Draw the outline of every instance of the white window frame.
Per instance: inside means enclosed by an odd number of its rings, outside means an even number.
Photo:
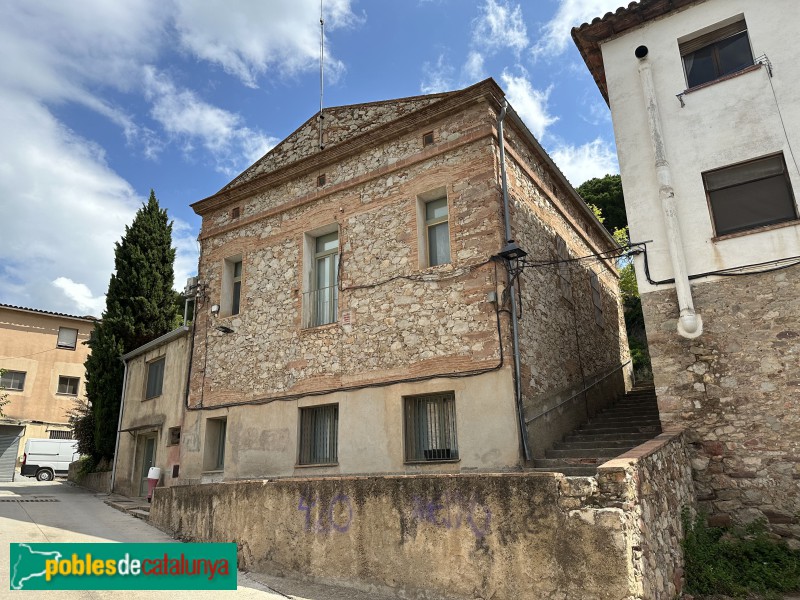
[[[303,328],[312,328],[338,323],[338,292],[341,245],[341,236],[338,224],[333,223],[304,233],[303,254],[303,289],[302,318]],[[317,252],[317,239],[336,234],[337,244],[336,248]],[[326,264],[326,268],[330,269],[328,274],[333,284],[321,289],[318,284],[320,264]]]
[[[80,377],[77,377],[65,375],[59,375],[59,378],[57,388],[57,395],[77,396],[79,394],[80,386]],[[67,391],[62,391],[62,380],[65,380],[64,383],[65,390],[69,389],[69,383],[67,382],[74,380],[75,382],[75,391],[74,393]]]
[[[440,187],[417,196],[417,219],[418,241],[419,268],[425,268],[452,263],[452,229],[450,225],[450,219],[451,207],[448,195],[445,187]],[[448,253],[447,260],[432,265],[430,260],[429,229],[442,224],[447,223]],[[444,199],[447,209],[447,217],[427,220],[427,205],[430,203]]]
[[[244,270],[244,265],[243,256],[239,254],[224,259],[223,264],[220,298],[220,317],[234,316],[241,313],[243,295],[242,290]],[[239,275],[236,275],[236,265],[240,264]],[[238,303],[236,297],[238,292]]]
[[[75,328],[59,327],[57,342],[57,348],[61,349],[76,350],[78,334],[79,330]]]

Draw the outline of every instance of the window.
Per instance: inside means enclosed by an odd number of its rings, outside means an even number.
[[[320,187],[324,186],[326,182],[326,174],[323,173],[317,177],[317,186]]]
[[[590,280],[592,296],[592,301],[594,308],[594,312],[595,322],[602,327],[604,326],[604,319],[602,303],[601,285],[598,277],[596,273],[592,272],[590,274]]]
[[[168,430],[167,446],[171,446],[178,445],[180,442],[181,427],[171,427]]]
[[[26,373],[17,371],[4,371],[0,377],[0,389],[11,391],[23,391],[25,381]]]
[[[224,261],[221,296],[221,303],[220,316],[230,316],[239,314],[240,310],[241,288],[242,281],[243,261],[241,256],[238,256],[229,258]]]
[[[741,70],[754,64],[753,58],[744,17],[738,17],[734,22],[689,40],[679,43],[679,48],[683,61],[688,87],[691,88]]]
[[[235,207],[231,209],[230,215],[231,219],[238,219],[240,216],[240,207]]]
[[[332,464],[338,462],[338,404],[333,404],[300,409],[299,465]]]
[[[425,233],[427,256],[427,266],[432,266],[450,263],[450,247],[447,198],[443,197],[424,203]]]
[[[434,135],[433,131],[431,131],[424,134],[423,135],[423,147],[425,146],[432,145],[434,142]]]
[[[206,424],[204,462],[204,471],[219,471],[224,470],[227,418],[208,418]]]
[[[451,460],[458,459],[458,452],[456,434],[455,400],[453,391],[439,394],[408,397],[404,398],[405,408],[404,426],[405,432],[405,462],[417,462]]]
[[[145,399],[151,399],[160,396],[162,393],[165,362],[165,356],[147,364],[147,377]]]
[[[57,393],[66,395],[77,396],[79,387],[80,379],[76,377],[60,376],[59,377]]]
[[[556,252],[557,270],[559,278],[559,284],[563,297],[572,302],[572,284],[570,256],[565,240],[561,237],[557,237],[556,242]]]
[[[703,179],[717,236],[733,233],[797,219],[797,213],[794,199],[784,160],[782,155],[772,156],[704,173]]]
[[[305,322],[305,327],[315,327],[337,322],[338,316],[338,281],[339,259],[339,235],[337,230],[332,232],[319,235],[315,237],[308,236],[306,248],[311,253],[309,291],[304,294],[305,304],[304,313],[306,317]]]
[[[49,439],[72,439],[72,431],[68,430],[49,430]]]
[[[60,327],[58,333],[57,348],[75,350],[77,341],[78,330],[69,328]]]

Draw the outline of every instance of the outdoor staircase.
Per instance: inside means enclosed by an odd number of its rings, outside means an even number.
[[[598,466],[609,460],[618,456],[661,433],[660,423],[655,391],[653,387],[637,386],[610,406],[564,437],[563,441],[556,443],[552,449],[547,450],[545,458],[534,459],[532,471],[558,472],[571,476],[596,476]]]

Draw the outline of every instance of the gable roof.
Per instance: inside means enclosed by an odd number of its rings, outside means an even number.
[[[322,126],[324,137],[323,148],[329,148],[377,128],[391,121],[436,102],[457,92],[440,93],[325,108],[322,112]],[[320,120],[320,110],[222,189],[229,189],[321,151],[319,138]]]
[[[606,41],[655,19],[662,17],[670,13],[699,3],[706,0],[641,0],[637,2],[632,2],[626,7],[620,7],[614,12],[606,13],[602,18],[598,17],[593,19],[591,23],[585,23],[571,30],[572,37],[607,104],[609,101],[607,85],[601,48],[601,43]]]

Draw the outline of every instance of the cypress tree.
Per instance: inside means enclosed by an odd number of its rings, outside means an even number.
[[[120,356],[168,332],[180,323],[178,295],[173,289],[175,252],[171,243],[172,223],[168,221],[167,212],[160,207],[152,189],[148,202],[139,209],[131,225],[126,227],[125,235],[115,246],[115,272],[111,277],[101,322],[96,325],[88,343],[91,353],[85,364],[87,397],[91,403],[94,420],[94,459],[111,459],[114,453],[124,371]]]

